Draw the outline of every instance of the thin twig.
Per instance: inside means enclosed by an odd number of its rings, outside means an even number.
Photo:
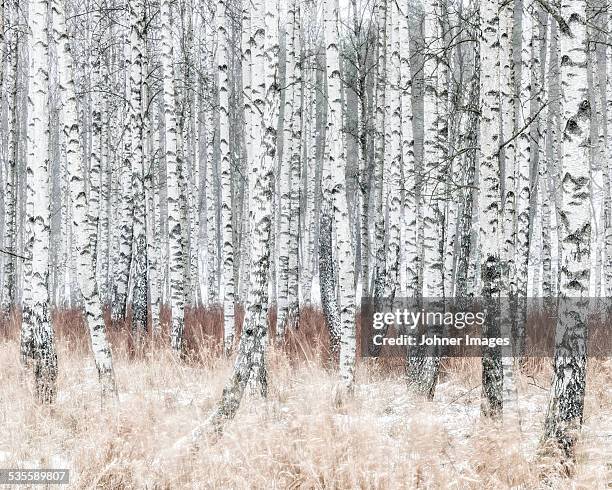
[[[30,260],[30,258],[18,254],[4,249],[0,248],[0,253],[3,253],[8,255],[11,256],[22,259],[23,260]]]

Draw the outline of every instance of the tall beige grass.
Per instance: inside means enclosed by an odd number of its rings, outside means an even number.
[[[195,453],[170,455],[165,450],[203,421],[218,399],[231,367],[231,359],[222,358],[219,343],[222,325],[220,310],[190,311],[186,329],[187,357],[178,361],[166,346],[166,334],[149,340],[136,350],[124,326],[114,325],[109,330],[113,346],[119,396],[118,403],[101,408],[96,377],[80,315],[75,312],[55,313],[60,369],[58,401],[50,407],[33,402],[30,376],[18,363],[18,319],[0,328],[0,467],[48,467],[71,469],[71,489],[191,488],[433,488],[475,489],[480,488],[610,488],[612,481],[612,367],[609,361],[595,361],[590,364],[585,422],[576,465],[570,478],[562,475],[553,458],[536,456],[550,377],[548,361],[529,361],[519,378],[521,430],[483,422],[479,416],[480,368],[478,359],[460,358],[445,362],[436,399],[430,403],[408,397],[402,378],[402,359],[360,360],[357,371],[357,387],[353,399],[340,403],[336,396],[336,375],[326,349],[327,339],[321,312],[307,309],[297,332],[292,332],[283,348],[269,350],[270,393],[267,400],[248,395],[235,420],[228,423],[222,437],[202,440]]]

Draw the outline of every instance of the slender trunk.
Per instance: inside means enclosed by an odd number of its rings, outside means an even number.
[[[492,306],[488,308],[486,336],[497,336],[499,328],[498,321],[499,313],[496,300],[500,292],[501,271],[499,246],[502,236],[500,217],[500,172],[498,156],[500,139],[499,130],[499,58],[498,43],[499,19],[497,14],[499,6],[497,0],[483,0],[480,7],[482,27],[481,50],[481,83],[480,94],[482,111],[480,129],[480,211],[480,244],[481,294]],[[486,416],[500,416],[502,408],[502,394],[503,374],[499,349],[489,348],[483,352],[482,363],[482,400],[481,413]]]
[[[229,41],[226,29],[226,13],[227,5],[225,0],[218,0],[216,14],[218,39],[217,58],[219,81],[219,130],[220,152],[221,190],[222,252],[222,270],[224,294],[223,302],[224,320],[224,342],[226,353],[231,350],[235,333],[234,303],[235,299],[233,230],[232,213],[233,208],[232,191],[232,177],[229,140],[230,136],[229,106],[228,49]]]
[[[136,338],[141,338],[148,330],[147,319],[148,293],[146,217],[144,178],[144,154],[143,147],[145,136],[144,130],[143,109],[144,30],[146,25],[145,8],[143,0],[130,0],[131,40],[130,87],[130,117],[132,144],[131,164],[132,168],[133,220],[133,276],[132,331]]]
[[[49,312],[49,233],[50,215],[49,170],[50,161],[48,152],[49,130],[48,21],[48,2],[44,0],[35,0],[30,2],[28,7],[29,49],[30,56],[27,139],[28,146],[27,161],[27,182],[25,256],[32,259],[24,261],[24,282],[22,336],[22,355],[33,358],[35,379],[35,396],[39,402],[52,403],[56,398],[57,364],[57,355],[55,350],[54,333]]]
[[[612,43],[608,42],[611,44],[606,47],[606,99],[607,105],[606,109],[607,141],[606,140],[608,158],[605,160],[604,167],[604,224],[605,228],[604,245],[604,252],[605,256],[604,267],[604,278],[605,288],[604,293],[606,297],[612,297]],[[612,39],[612,33],[609,28],[612,27],[612,11],[608,18],[608,25],[609,39]]]
[[[265,397],[267,390],[267,380],[265,364],[265,344],[268,328],[268,287],[270,252],[270,239],[272,211],[269,198],[272,187],[272,179],[276,146],[276,128],[279,101],[276,74],[278,66],[278,48],[275,25],[275,6],[270,2],[256,0],[252,2],[251,19],[254,34],[253,53],[253,104],[261,110],[262,118],[254,122],[253,132],[255,142],[261,142],[253,149],[258,153],[249,166],[253,181],[250,210],[253,227],[250,286],[245,319],[233,372],[223,391],[222,399],[208,421],[216,429],[221,430],[223,421],[234,417],[239,407],[245,389],[250,380],[256,381]]]
[[[577,433],[582,423],[586,380],[586,328],[590,274],[590,252],[591,214],[589,198],[590,183],[588,161],[588,154],[591,110],[587,89],[586,56],[586,2],[582,0],[563,0],[560,12],[567,25],[560,31],[561,69],[561,107],[563,133],[561,178],[563,201],[561,213],[562,259],[559,308],[557,320],[557,341],[553,365],[554,373],[545,425],[544,437],[558,443],[568,457],[573,457]]]
[[[442,146],[439,131],[443,123],[439,120],[442,100],[439,96],[441,91],[439,71],[442,67],[439,59],[443,50],[440,24],[441,10],[439,2],[434,1],[426,5],[424,25],[424,40],[426,48],[424,64],[424,133],[423,156],[423,180],[421,184],[421,202],[423,207],[422,224],[423,228],[421,238],[417,237],[417,243],[423,243],[423,295],[433,299],[441,300],[444,295],[443,255],[444,249],[444,212],[442,199],[444,195],[444,156],[446,149]],[[411,349],[408,360],[407,371],[407,380],[409,388],[418,394],[433,398],[438,378],[440,359],[440,349],[435,347],[427,352],[422,349]],[[441,304],[432,302],[432,308]]]
[[[4,237],[5,235],[4,247],[10,252],[14,253],[17,245],[17,215],[18,211],[17,162],[19,146],[17,138],[19,133],[17,116],[19,101],[18,97],[19,38],[18,32],[14,31],[10,39],[10,76],[6,79],[10,82],[8,102],[8,137],[7,160],[5,179],[5,194],[4,198],[5,210]],[[4,276],[3,289],[1,297],[0,314],[6,314],[15,303],[16,283],[16,268],[15,257],[9,255],[4,258],[3,269]]]
[[[276,333],[277,341],[283,340],[289,309],[289,269],[290,255],[291,197],[292,178],[291,163],[294,142],[293,137],[293,126],[298,123],[294,120],[294,106],[296,102],[295,71],[296,66],[295,39],[296,35],[295,16],[296,2],[291,0],[288,6],[286,30],[285,34],[286,44],[286,59],[284,99],[283,140],[283,151],[280,163],[279,186],[278,261],[278,280],[277,319]]]
[[[325,0],[324,6],[325,18],[325,38],[327,65],[328,103],[328,140],[329,148],[328,155],[330,170],[333,176],[332,186],[334,222],[336,226],[337,246],[338,252],[340,319],[341,336],[340,345],[340,379],[345,390],[349,391],[353,388],[356,350],[355,317],[355,303],[354,258],[351,243],[351,234],[346,194],[346,183],[345,179],[346,165],[344,142],[341,134],[342,108],[342,89],[340,77],[338,0]]]
[[[171,327],[171,347],[177,351],[182,351],[184,320],[184,272],[182,224],[179,193],[180,175],[177,147],[177,133],[173,49],[173,41],[171,15],[171,5],[169,0],[162,0],[161,4],[162,56],[163,89],[164,109],[165,145],[165,154],[167,173],[168,249],[170,296],[172,322]]]
[[[115,279],[111,312],[113,321],[124,321],[126,317],[128,300],[130,272],[132,264],[132,254],[134,225],[133,214],[134,196],[132,186],[132,144],[136,140],[132,135],[132,102],[131,98],[132,88],[132,45],[133,41],[130,28],[125,38],[124,48],[125,68],[126,73],[125,80],[125,89],[126,101],[125,105],[123,158],[120,169],[119,222],[119,255],[115,263]],[[102,144],[102,125],[100,109],[95,106],[99,101],[92,101],[94,116],[96,118],[94,132],[96,143],[91,145],[97,147],[97,159],[99,163]],[[99,60],[94,60],[94,65],[99,77]],[[129,16],[127,21],[131,23],[131,15],[128,11]]]
[[[54,33],[57,50],[58,69],[62,103],[63,132],[66,144],[66,163],[69,181],[69,193],[72,206],[72,230],[76,255],[77,277],[84,303],[86,320],[89,331],[92,349],[101,386],[103,399],[111,395],[116,395],[111,349],[107,338],[101,303],[96,279],[95,260],[97,245],[97,228],[99,208],[90,207],[87,199],[84,161],[81,157],[80,133],[77,115],[77,103],[73,72],[73,58],[66,28],[64,7],[61,0],[54,0],[52,4]],[[97,175],[94,171],[90,175]]]

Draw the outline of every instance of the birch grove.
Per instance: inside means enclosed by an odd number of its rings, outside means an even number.
[[[502,421],[518,411],[528,351],[526,345],[535,325],[553,319],[550,390],[540,446],[555,442],[568,460],[575,457],[586,404],[589,327],[595,316],[607,327],[612,284],[612,8],[594,0],[468,0],[350,0],[292,0],[106,1],[92,6],[66,0],[4,1],[0,7],[0,128],[0,330],[13,321],[20,325],[19,353],[23,369],[33,371],[36,400],[53,404],[63,361],[56,348],[55,332],[64,330],[59,319],[69,309],[83,320],[103,399],[121,399],[113,361],[114,337],[128,336],[131,356],[146,356],[151,345],[168,345],[178,366],[206,358],[201,349],[219,350],[234,363],[218,402],[192,435],[196,441],[210,428],[220,432],[248,395],[267,396],[275,381],[268,368],[280,351],[309,355],[300,336],[323,344],[341,406],[365,388],[368,372],[385,373],[376,359],[391,351],[371,344],[364,325],[368,303],[380,308],[398,299],[446,314],[452,301],[480,300],[486,307],[485,337],[513,336],[511,356],[494,347],[484,347],[479,358],[481,418]],[[412,397],[435,400],[449,368],[447,350],[401,348],[401,386]],[[389,331],[405,334],[397,321]]]

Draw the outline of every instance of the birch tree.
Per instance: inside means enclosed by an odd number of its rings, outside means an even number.
[[[226,29],[226,13],[227,5],[225,0],[220,0],[217,5],[216,14],[218,41],[217,51],[219,79],[219,110],[220,120],[219,124],[221,187],[221,207],[222,235],[224,297],[223,301],[224,313],[224,340],[226,351],[230,351],[234,338],[234,299],[235,295],[234,272],[233,228],[232,213],[233,208],[232,187],[232,177],[230,157],[229,85],[228,74],[228,47],[229,41]]]
[[[338,0],[325,0],[324,6],[325,18],[325,38],[327,65],[328,103],[328,128],[327,139],[329,146],[328,154],[329,164],[334,177],[332,190],[333,200],[333,214],[337,232],[339,279],[340,324],[341,333],[340,342],[340,376],[343,387],[347,390],[351,390],[354,382],[355,356],[356,352],[355,321],[355,304],[354,257],[350,239],[351,234],[346,196],[346,182],[345,178],[346,166],[344,142],[341,134],[342,108],[342,88],[340,76],[339,45],[339,37]]]
[[[499,131],[499,60],[498,39],[499,31],[498,2],[494,0],[483,0],[480,5],[481,31],[480,63],[481,69],[481,85],[480,89],[481,105],[480,138],[480,199],[479,206],[480,228],[479,238],[481,258],[480,260],[481,294],[484,300],[488,301],[487,328],[486,335],[493,336],[497,333],[499,312],[495,307],[501,281],[499,244],[502,236],[500,217],[500,173],[498,156],[500,136]],[[501,369],[501,359],[498,351],[494,349],[487,349],[483,352],[482,363],[482,389],[483,393],[481,411],[486,416],[497,416],[501,414],[503,373]]]
[[[297,312],[298,294],[298,242],[299,208],[298,192],[299,186],[301,154],[301,79],[299,12],[299,3],[292,0],[287,13],[285,95],[283,138],[283,151],[280,176],[280,197],[279,272],[280,281],[277,323],[277,339],[282,339],[287,325],[291,325]]]
[[[401,223],[401,193],[400,188],[402,149],[401,131],[402,127],[402,113],[400,88],[401,84],[400,30],[400,12],[392,2],[387,22],[390,51],[390,62],[389,67],[390,71],[389,106],[389,120],[390,133],[388,153],[389,168],[387,180],[388,184],[388,221],[386,261],[387,269],[384,298],[394,299],[399,282]]]
[[[133,30],[131,26],[133,22],[131,9],[128,1],[127,17],[126,21],[131,28],[126,30],[123,49],[125,72],[124,86],[126,101],[124,109],[124,119],[123,158],[121,163],[119,179],[120,188],[119,201],[119,219],[120,223],[118,237],[118,258],[115,263],[115,276],[114,291],[112,303],[112,317],[114,321],[125,321],[128,302],[130,271],[132,264],[132,254],[134,226],[133,215],[134,209],[132,153],[134,140],[132,122],[132,41],[137,42],[137,36],[132,36]],[[95,147],[93,144],[92,161],[95,157],[95,165],[101,165],[101,156],[103,144],[102,137],[102,124],[100,108],[93,108],[97,125],[95,129],[97,141]],[[99,81],[101,76],[100,70],[101,56],[98,52],[98,59],[94,60],[95,74]],[[101,17],[101,9],[97,9],[96,16]],[[135,45],[134,50],[138,49]]]
[[[19,132],[18,124],[19,48],[19,33],[15,30],[7,37],[3,36],[9,48],[9,71],[1,77],[4,79],[8,97],[8,128],[7,163],[4,175],[4,238],[5,254],[3,268],[2,294],[0,308],[0,315],[7,314],[15,302],[15,297],[17,286],[17,272],[15,252],[17,241],[18,209],[17,200],[18,192],[17,161],[19,145],[17,140]]]
[[[583,419],[587,354],[586,350],[587,318],[590,272],[590,235],[591,231],[590,184],[588,160],[591,109],[587,89],[586,56],[586,2],[564,0],[561,5],[560,15],[564,22],[560,27],[561,80],[562,148],[563,155],[561,171],[562,201],[560,230],[562,243],[559,302],[556,337],[556,346],[553,364],[554,372],[545,424],[544,437],[557,442],[567,456],[573,456],[577,434]]]
[[[406,279],[406,296],[411,297],[418,295],[418,274],[417,225],[418,187],[417,170],[414,151],[412,96],[412,79],[410,45],[409,20],[408,10],[405,6],[405,11],[398,10],[399,35],[400,51],[400,76],[399,80],[401,113],[401,161],[403,168],[403,205],[404,233],[402,243],[405,251]]]
[[[440,120],[443,100],[440,96],[442,89],[439,71],[443,62],[440,58],[443,50],[440,24],[441,12],[440,3],[434,0],[425,4],[424,29],[424,41],[425,47],[423,68],[424,86],[424,130],[423,153],[423,177],[421,194],[423,237],[423,290],[418,293],[437,301],[444,297],[444,243],[441,238],[444,234],[444,211],[442,202],[444,183],[444,149],[439,138],[439,129],[442,125]],[[438,377],[440,354],[437,349],[427,353],[420,349],[408,358],[407,379],[409,387],[417,393],[433,399]],[[431,303],[436,309],[440,303]]]
[[[378,60],[376,76],[376,100],[374,138],[374,170],[373,175],[375,190],[374,200],[375,204],[374,213],[374,252],[375,256],[374,265],[374,284],[372,294],[375,298],[381,298],[384,293],[385,277],[385,220],[384,205],[385,201],[384,186],[386,143],[385,134],[388,122],[386,118],[387,108],[387,77],[388,73],[387,60],[387,51],[388,45],[387,38],[391,33],[387,31],[387,17],[390,16],[387,0],[381,0],[376,6],[376,25],[378,32]]]
[[[295,47],[295,2],[291,0],[288,6],[286,30],[285,35],[286,42],[285,47],[286,54],[284,100],[283,149],[279,175],[279,252],[278,256],[279,286],[277,308],[277,339],[282,340],[289,310],[289,272],[290,248],[291,198],[291,165],[293,138],[293,127],[296,123],[293,119],[293,106],[297,103],[295,87]]]
[[[516,157],[515,132],[517,128],[516,119],[516,77],[513,51],[514,3],[500,4],[500,27],[502,31],[500,35],[500,102],[501,136],[503,141],[500,145],[500,175],[503,168],[502,219],[503,249],[501,254],[503,262],[503,277],[501,281],[501,296],[507,299],[500,316],[501,328],[501,335],[511,336],[517,312],[516,307],[517,284],[516,269],[516,235],[517,231],[516,210]],[[514,359],[505,355],[501,359],[503,374],[503,404],[511,416],[516,417],[518,408],[518,396],[514,380]]]
[[[176,351],[181,351],[184,325],[184,264],[183,235],[179,192],[180,170],[177,149],[177,139],[175,90],[171,4],[169,0],[162,0],[161,7],[162,60],[165,142],[165,155],[167,174],[168,248],[170,297],[172,321],[171,328],[171,345]]]
[[[144,154],[143,147],[145,139],[143,109],[144,31],[146,22],[144,4],[143,0],[130,0],[129,5],[130,11],[131,29],[130,33],[131,43],[130,84],[130,118],[132,149],[131,161],[132,166],[133,220],[133,275],[132,330],[138,340],[147,331],[148,301],[147,249],[145,192],[144,181]]]
[[[252,83],[253,97],[252,101],[262,118],[253,121],[254,142],[261,141],[255,148],[256,153],[248,168],[253,181],[249,210],[253,227],[251,257],[250,286],[245,319],[232,374],[223,391],[220,403],[210,416],[208,423],[220,431],[224,420],[232,419],[238,410],[245,388],[250,381],[255,382],[264,396],[267,392],[267,377],[265,363],[265,343],[268,331],[268,287],[270,260],[270,239],[272,216],[270,197],[276,147],[276,122],[278,116],[279,90],[276,78],[278,66],[278,42],[276,26],[277,21],[275,7],[271,0],[255,0],[251,5],[251,18],[253,37],[252,54],[253,60]],[[200,430],[193,437],[199,436]]]
[[[529,246],[530,240],[530,207],[531,189],[530,185],[531,141],[529,131],[525,128],[518,136],[516,159],[516,187],[517,191],[516,198],[517,229],[516,246],[516,274],[519,318],[517,324],[518,328],[517,335],[522,340],[525,334],[523,326],[526,325],[527,316],[526,301],[528,289]],[[517,124],[519,128],[523,128],[529,124],[529,107],[531,84],[530,62],[531,58],[530,43],[530,38],[533,27],[533,18],[536,2],[525,1],[520,17],[521,23],[521,39],[519,101]],[[519,346],[518,355],[523,355],[522,348]]]
[[[68,172],[69,188],[72,206],[72,231],[75,243],[76,263],[77,276],[85,308],[86,321],[89,331],[92,349],[101,386],[103,398],[116,393],[111,350],[106,334],[101,302],[96,278],[95,259],[97,244],[97,234],[99,209],[89,206],[86,189],[85,167],[80,145],[81,140],[74,81],[73,56],[67,32],[64,7],[61,0],[54,0],[52,4],[54,37],[57,48],[57,59],[62,105],[61,116],[66,147],[66,165]],[[90,187],[96,187],[100,184],[90,182]],[[96,173],[89,173],[95,177]]]
[[[302,48],[300,24],[301,20],[300,2],[295,0],[293,9],[294,39],[293,45],[294,55],[294,62],[292,84],[294,102],[292,106],[292,123],[290,165],[290,204],[289,249],[288,278],[288,327],[298,327],[300,305],[299,296],[300,220],[300,180],[302,168],[302,142],[303,120],[303,103],[304,97],[302,75]]]
[[[612,45],[606,46],[606,77],[605,92],[607,104],[606,110],[607,146],[606,152],[608,156],[606,160],[604,171],[604,200],[605,252],[606,259],[604,265],[605,297],[612,297],[612,159],[611,161],[612,153]],[[612,38],[612,12],[609,12],[607,21],[608,33],[608,44]]]
[[[27,164],[26,236],[24,251],[27,258],[24,264],[24,283],[22,333],[22,356],[32,358],[35,377],[35,396],[40,402],[49,403],[54,402],[56,395],[57,367],[57,355],[55,349],[54,331],[51,322],[49,308],[49,233],[50,211],[49,180],[49,135],[48,86],[49,80],[48,69],[48,4],[46,0],[37,0],[29,3],[28,8],[29,50],[30,57],[29,72],[27,143],[28,143]]]

